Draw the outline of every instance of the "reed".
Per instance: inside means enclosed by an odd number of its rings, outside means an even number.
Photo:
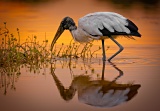
[[[55,46],[52,52],[52,57],[55,58],[76,58],[76,59],[80,58],[87,59],[85,58],[90,59],[98,56],[94,56],[97,54],[95,53],[101,50],[101,47],[100,47],[97,49],[93,48],[93,42],[90,42],[82,45],[82,44],[74,42],[72,39],[69,44],[70,45],[64,45],[64,43],[61,43],[63,44],[59,47],[57,47],[56,43]]]
[[[15,83],[18,79],[21,74],[21,68],[24,68],[30,72],[38,73],[42,72],[40,70],[45,68],[49,66],[49,64],[55,64],[57,60],[61,64],[62,68],[67,67],[72,71],[72,69],[80,68],[80,70],[84,70],[86,74],[87,72],[88,74],[88,70],[86,67],[90,66],[91,62],[90,64],[89,60],[98,56],[95,56],[97,51],[101,50],[101,46],[97,49],[93,48],[93,42],[82,44],[77,43],[72,40],[70,42],[67,46],[63,43],[60,45],[55,44],[55,46],[52,52],[49,49],[50,45],[48,45],[48,41],[45,35],[43,42],[41,43],[38,41],[37,36],[28,37],[25,41],[21,41],[22,39],[20,32],[20,29],[17,28],[17,34],[12,34],[7,27],[7,23],[5,21],[4,23],[4,27],[0,29],[0,88],[4,89],[4,93],[6,96],[7,92],[7,89],[10,88],[14,90],[16,90]],[[94,68],[89,69],[91,73],[95,73],[95,72]],[[79,61],[84,63],[83,66],[77,66],[79,65]],[[56,69],[56,66],[53,68]]]

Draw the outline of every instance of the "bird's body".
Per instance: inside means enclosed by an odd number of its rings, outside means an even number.
[[[104,39],[108,38],[108,36],[113,36],[115,37],[119,35],[128,35],[128,37],[130,37],[129,34],[130,35],[140,36],[140,34],[134,32],[137,32],[138,28],[129,20],[121,15],[117,14],[118,13],[108,12],[95,12],[97,13],[92,13],[85,16],[79,19],[78,24],[77,30],[71,31],[71,32],[76,41],[81,40],[78,42],[87,42],[92,39],[97,39],[95,40]],[[83,41],[86,40],[87,40],[88,37],[88,41]],[[76,33],[78,34],[73,34]],[[132,28],[133,26],[133,30]]]
[[[113,41],[120,47],[120,50],[107,60],[109,60],[109,61],[124,49],[123,48],[115,39],[117,36],[122,35],[123,35],[128,38],[133,38],[132,36],[142,37],[140,36],[142,35],[138,32],[138,28],[133,22],[119,14],[112,12],[97,12],[95,13],[87,14],[87,15],[79,19],[78,24],[78,26],[76,26],[72,18],[69,17],[65,17],[62,21],[58,30],[52,43],[51,48],[52,49],[54,44],[63,31],[66,29],[70,30],[71,33],[75,41],[82,42],[88,42],[92,40],[102,40],[103,59],[104,60],[106,60],[104,44],[104,39],[110,38]]]

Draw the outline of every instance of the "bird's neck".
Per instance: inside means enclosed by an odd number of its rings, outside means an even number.
[[[77,26],[73,25],[75,26],[70,26],[69,28],[70,32],[74,30],[77,30]]]
[[[71,33],[73,38],[74,38],[75,41],[77,41],[79,31],[77,27],[75,26],[70,26],[69,29],[70,33]]]
[[[81,43],[85,42],[89,42],[91,40],[87,34],[84,30],[78,27],[73,30],[70,30],[71,33],[73,38],[75,39],[73,40],[80,42]]]
[[[69,28],[70,34],[71,32],[73,39],[74,37],[74,40],[77,35],[78,30],[77,27],[73,27]]]

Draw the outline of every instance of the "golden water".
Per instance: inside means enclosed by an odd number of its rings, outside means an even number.
[[[70,0],[51,0],[39,2],[21,2],[17,0],[19,2],[6,1],[0,1],[0,26],[3,30],[3,22],[7,22],[8,29],[17,36],[16,28],[20,29],[21,42],[23,43],[28,36],[37,36],[38,41],[42,42],[46,38],[48,39],[50,44],[63,17],[68,16],[72,17],[77,24],[79,18],[91,12],[104,11],[110,11],[120,13],[131,20],[139,27],[139,31],[142,35],[142,37],[135,40],[130,40],[123,38],[116,39],[125,47],[125,50],[113,60],[114,65],[106,62],[104,76],[106,83],[111,83],[122,71],[124,75],[117,79],[116,84],[137,84],[141,86],[138,90],[138,94],[130,100],[114,107],[106,108],[95,107],[95,106],[85,104],[80,98],[82,94],[80,90],[72,92],[68,101],[64,99],[69,93],[61,93],[56,82],[57,78],[61,84],[62,92],[69,88],[74,82],[74,78],[80,75],[90,76],[89,82],[95,82],[101,79],[102,69],[103,65],[101,61],[101,51],[97,53],[99,57],[91,59],[91,61],[84,61],[80,59],[77,61],[72,59],[72,64],[70,68],[68,65],[69,60],[58,60],[56,63],[56,67],[55,71],[51,73],[51,63],[46,67],[38,70],[36,74],[28,68],[26,67],[21,68],[21,75],[17,78],[10,78],[2,77],[2,72],[1,72],[0,82],[2,87],[2,81],[5,83],[9,83],[7,89],[0,87],[0,109],[3,111],[42,111],[46,110],[49,111],[53,110],[64,111],[84,111],[82,110],[91,111],[101,111],[105,110],[112,111],[153,111],[159,111],[159,95],[160,91],[159,87],[160,75],[159,76],[160,56],[159,50],[160,48],[160,23],[159,21],[160,17],[159,13],[160,9],[160,4],[155,0],[150,3],[137,1],[137,0],[131,3],[126,2],[122,3],[116,3],[111,0],[106,1],[102,0],[76,0],[78,1]],[[70,32],[65,31],[57,42],[58,45],[63,43],[68,44],[72,38]],[[117,46],[109,40],[105,41],[106,46],[111,46],[107,52],[107,57],[109,57],[118,50]],[[101,46],[101,41],[94,43],[96,47]],[[13,80],[15,88],[11,88]],[[8,92],[4,95],[5,90]]]

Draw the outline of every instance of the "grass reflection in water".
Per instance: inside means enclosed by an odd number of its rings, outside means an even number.
[[[52,60],[56,60],[63,59],[63,63],[62,66],[63,68],[66,63],[70,67],[72,62],[71,62],[73,57],[75,61],[79,58],[81,58],[89,60],[94,57],[97,51],[98,51],[102,48],[100,46],[98,49],[92,50],[91,49],[93,45],[92,43],[88,43],[83,46],[72,41],[71,41],[69,45],[64,45],[63,42],[60,48],[55,47],[53,52],[50,52],[49,48],[48,47],[48,40],[44,39],[43,43],[40,44],[38,40],[37,41],[37,36],[29,37],[24,41],[25,42],[21,41],[20,31],[17,27],[17,36],[16,36],[9,32],[9,30],[6,25],[7,25],[5,21],[4,23],[4,27],[0,29],[0,37],[1,41],[0,46],[0,89],[4,89],[4,93],[6,96],[7,92],[7,89],[10,87],[15,90],[16,90],[15,83],[18,79],[21,74],[21,68],[24,68],[29,69],[30,72],[39,73],[40,73],[40,69],[48,67],[48,63],[49,64],[55,61]],[[67,60],[71,61],[69,63],[65,62]]]
[[[91,66],[95,57],[97,62],[96,53],[102,48],[95,49],[91,49],[93,46],[92,42],[88,43],[83,46],[75,43],[72,40],[69,45],[62,44],[59,48],[55,47],[54,51],[50,52],[47,46],[49,41],[45,39],[42,44],[39,43],[36,36],[28,37],[24,43],[21,43],[21,38],[20,33],[18,28],[17,33],[18,37],[16,37],[12,34],[10,34],[6,26],[4,22],[5,28],[0,30],[0,36],[2,41],[0,47],[0,87],[4,92],[5,96],[7,93],[7,89],[10,88],[13,90],[17,90],[15,84],[18,80],[21,74],[21,68],[29,69],[30,72],[41,73],[40,69],[47,68],[51,63],[51,73],[61,96],[64,100],[68,101],[74,98],[76,91],[78,94],[78,98],[80,102],[93,106],[100,107],[113,107],[130,100],[138,93],[138,89],[142,86],[138,84],[120,84],[115,81],[123,75],[123,71],[118,68],[117,66],[112,63],[109,64],[120,73],[114,80],[110,81],[104,79],[105,69],[105,62],[103,62],[102,69],[102,76],[98,71],[97,79],[93,80],[90,76],[90,72],[95,74],[96,70]],[[57,61],[62,68],[66,67],[69,68],[72,78],[71,85],[66,89],[56,75],[55,72],[57,66],[56,65]],[[78,76],[74,70],[72,70],[77,68],[77,69],[85,71],[83,72],[85,73]],[[78,62],[81,63],[80,67]]]
[[[21,73],[21,68],[25,67],[31,71],[29,72],[34,71],[32,72],[36,73],[40,70],[39,69],[46,67],[47,64],[50,59],[49,58],[50,52],[46,49],[48,41],[46,40],[44,40],[42,44],[39,44],[39,43],[36,36],[32,37],[28,37],[24,43],[20,44],[21,43],[20,38],[20,34],[19,29],[17,29],[17,33],[18,37],[16,37],[11,33],[9,33],[9,29],[6,27],[6,23],[4,23],[4,28],[0,30],[0,38],[2,41],[0,47],[0,88],[4,88],[4,93],[6,96],[7,92],[7,88],[12,87],[10,88],[16,90],[15,83],[18,79]]]

